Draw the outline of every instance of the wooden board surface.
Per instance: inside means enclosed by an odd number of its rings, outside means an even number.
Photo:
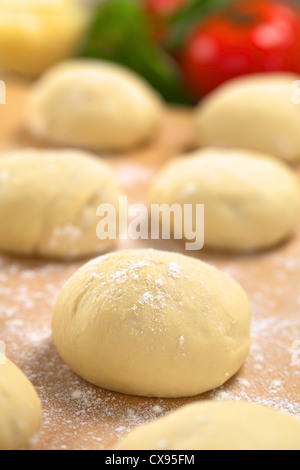
[[[59,357],[52,341],[50,326],[52,309],[55,299],[63,284],[85,261],[58,263],[0,255],[0,340],[5,341],[7,354],[26,373],[37,389],[43,404],[44,420],[42,429],[34,445],[35,449],[105,449],[115,444],[123,435],[136,426],[160,416],[188,402],[202,399],[249,400],[276,408],[300,417],[300,351],[297,357],[300,338],[300,226],[298,233],[287,243],[269,252],[248,256],[226,255],[203,251],[189,254],[212,263],[231,275],[240,282],[250,296],[253,310],[252,341],[251,353],[241,371],[223,387],[199,397],[184,399],[148,399],[127,396],[99,389],[83,381],[66,366]],[[168,114],[164,127],[155,142],[124,155],[103,155],[116,168],[125,194],[133,201],[146,202],[147,188],[158,170],[167,160],[193,146],[191,111],[182,109],[172,109]],[[24,121],[26,100],[30,84],[9,78],[7,82],[7,105],[0,105],[0,151],[11,148],[42,145],[31,139],[26,132]],[[165,241],[149,242],[144,241],[130,242],[124,241],[116,248],[133,247],[150,247],[184,252],[183,246],[179,242]]]

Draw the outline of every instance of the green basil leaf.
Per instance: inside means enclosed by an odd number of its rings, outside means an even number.
[[[119,63],[134,70],[145,78],[154,87],[158,90],[167,101],[181,103],[190,103],[191,99],[185,91],[181,74],[176,62],[164,51],[157,45],[152,37],[152,33],[148,18],[143,9],[140,2],[133,0],[107,0],[95,9],[94,18],[80,54],[82,56],[107,60]]]

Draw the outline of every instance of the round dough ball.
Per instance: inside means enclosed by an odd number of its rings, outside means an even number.
[[[119,189],[115,176],[112,171],[100,158],[75,150],[38,150],[28,149],[10,152],[0,157],[0,221],[0,250],[16,254],[35,255],[46,257],[63,258],[91,255],[108,249],[116,241],[98,239],[96,229],[99,218],[95,216],[97,208],[100,204],[107,203],[114,204],[118,213],[118,203]]]
[[[67,58],[75,52],[86,30],[90,15],[88,10],[79,5],[77,1],[71,0],[0,0],[0,70],[12,70],[27,76],[33,77],[38,75],[56,62]]]
[[[56,66],[49,71],[33,86],[29,101],[28,118],[28,126],[33,135],[60,144],[70,144],[76,146],[94,149],[121,150],[138,144],[154,136],[162,122],[163,110],[162,101],[158,95],[141,77],[119,65],[106,62],[86,60],[78,60],[64,63]]]
[[[221,402],[203,401],[182,407],[168,415],[134,430],[117,445],[116,449],[121,450],[300,450],[300,421],[296,418],[267,407],[246,402]]]
[[[205,218],[205,246],[217,249],[236,251],[249,251],[269,248],[286,239],[294,230],[300,217],[300,189],[298,180],[293,171],[285,164],[266,155],[244,150],[204,149],[170,162],[157,178],[152,188],[151,195],[151,203],[171,205],[178,202],[182,207],[186,204],[204,204]]]
[[[39,430],[41,426],[42,416],[41,404],[37,394],[31,383],[16,365],[0,354],[0,450],[12,450],[25,449],[30,445],[30,441]]]
[[[248,353],[250,345],[250,308],[247,296],[236,282],[210,265],[184,255],[152,250],[128,250],[98,258],[82,267],[67,283],[58,297],[54,310],[52,326],[54,341],[62,358],[78,374],[90,382],[106,389],[133,395],[162,397],[179,397],[196,395],[222,385],[239,370]]]
[[[197,109],[195,114],[196,134],[197,141],[200,146],[238,147],[271,154],[289,162],[300,160],[300,106],[293,103],[292,97],[294,92],[291,85],[300,78],[291,74],[279,73],[277,74],[266,74],[250,76],[235,79],[221,86],[204,100]]]

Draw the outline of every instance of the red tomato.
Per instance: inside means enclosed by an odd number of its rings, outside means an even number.
[[[187,83],[198,99],[224,82],[234,77],[254,73],[276,71],[288,71],[300,74],[300,12],[292,6],[281,2],[268,0],[240,0],[232,4],[207,19],[195,29],[186,42],[181,52],[180,60]]]

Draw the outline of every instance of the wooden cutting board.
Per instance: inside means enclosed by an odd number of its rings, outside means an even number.
[[[203,251],[189,254],[214,264],[238,280],[250,296],[253,310],[252,341],[251,352],[242,370],[223,387],[199,397],[184,399],[152,399],[132,397],[103,390],[87,383],[70,370],[58,356],[52,340],[50,326],[52,309],[55,299],[63,284],[85,260],[61,263],[18,258],[0,255],[0,340],[5,341],[7,355],[24,371],[35,386],[42,401],[44,416],[43,427],[34,445],[34,449],[106,449],[113,445],[125,434],[136,426],[163,415],[171,410],[191,401],[204,399],[223,400],[248,400],[267,405],[300,417],[300,226],[298,233],[287,243],[271,251],[249,256],[226,255]],[[154,142],[122,155],[103,155],[116,169],[125,194],[133,201],[145,202],[147,198],[147,189],[152,179],[163,164],[172,157],[193,147],[192,115],[190,110],[176,108],[169,111],[160,134]],[[7,78],[7,105],[0,105],[0,150],[22,147],[42,147],[41,143],[36,142],[27,134],[24,123],[26,101],[30,83],[14,78]],[[184,252],[183,246],[179,242],[165,241],[145,241],[129,242],[125,241],[116,248],[133,247],[150,247]]]

